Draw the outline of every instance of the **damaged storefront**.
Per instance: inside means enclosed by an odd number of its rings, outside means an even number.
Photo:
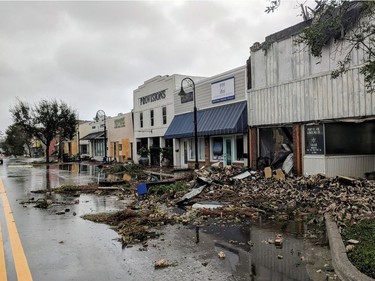
[[[257,160],[256,166],[258,170],[263,170],[267,167],[271,167],[273,170],[282,169],[285,173],[290,174],[292,173],[293,161],[293,128],[290,126],[284,126],[286,127],[258,128],[259,140],[259,156]]]
[[[293,158],[293,175],[311,175],[322,174],[330,177],[337,176],[364,177],[375,170],[375,132],[374,128],[375,112],[375,95],[365,87],[364,75],[358,70],[363,58],[363,53],[354,51],[345,74],[332,80],[331,73],[340,60],[334,55],[337,51],[337,45],[329,40],[322,50],[321,58],[316,58],[302,45],[292,43],[311,22],[305,21],[265,37],[264,43],[256,43],[250,48],[252,57],[248,61],[249,76],[248,93],[250,153],[250,167],[270,165],[280,165],[285,156]],[[343,48],[349,47],[344,44]]]

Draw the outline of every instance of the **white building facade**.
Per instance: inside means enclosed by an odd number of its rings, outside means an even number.
[[[174,96],[176,89],[180,85],[181,81],[185,76],[176,74],[172,75],[158,76],[146,81],[133,92],[133,107],[134,129],[134,141],[133,145],[134,157],[134,162],[139,163],[140,156],[138,153],[141,148],[145,148],[150,149],[150,153],[149,158],[152,165],[161,165],[161,154],[157,153],[158,149],[173,145],[171,141],[166,141],[164,137],[165,132],[172,120],[174,115]],[[202,77],[195,77],[198,81]],[[152,152],[156,150],[156,154]]]
[[[103,161],[105,155],[104,128],[104,124],[103,119],[97,122],[93,120],[94,121],[87,121],[83,123],[79,124],[79,133],[80,137],[79,144],[79,151],[82,158],[88,157],[93,159],[97,161]]]

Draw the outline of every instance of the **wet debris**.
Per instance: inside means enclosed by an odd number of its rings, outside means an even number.
[[[202,185],[201,187],[195,188],[183,196],[182,197],[178,202],[177,200],[177,205],[181,205],[185,203],[187,201],[197,196],[203,191],[206,186],[207,185]]]
[[[341,177],[329,178],[320,175],[304,177],[293,177],[285,168],[274,170],[270,167],[260,171],[254,171],[232,166],[215,165],[210,167],[203,167],[192,172],[184,177],[179,176],[172,180],[177,183],[158,184],[150,188],[140,184],[148,181],[130,181],[130,185],[126,190],[117,190],[118,194],[134,200],[125,209],[118,212],[86,215],[82,218],[102,223],[106,223],[119,233],[119,239],[125,247],[145,241],[151,238],[156,238],[160,235],[156,230],[160,225],[177,223],[194,225],[209,224],[215,221],[220,224],[233,223],[245,223],[259,218],[260,216],[279,221],[286,221],[292,219],[305,221],[312,225],[324,225],[324,212],[330,212],[341,227],[354,223],[365,217],[374,216],[375,203],[372,199],[375,191],[375,182],[364,179],[349,179]],[[277,247],[282,247],[284,237],[276,235],[273,244]],[[65,187],[61,190],[74,192],[78,189]],[[94,192],[98,191],[98,186],[92,185]],[[307,233],[306,238],[317,237]],[[139,196],[143,194],[148,194],[143,199]],[[287,163],[288,153],[283,163]]]
[[[222,208],[229,205],[225,202],[209,202],[211,201],[205,202],[207,201],[203,201],[201,202],[195,203],[192,205],[192,209],[211,209]]]
[[[156,269],[160,269],[165,268],[171,266],[177,266],[177,263],[175,262],[171,263],[165,259],[160,259],[154,262],[154,268]]]
[[[356,245],[347,245],[345,248],[347,253],[352,252],[354,250],[355,246]]]
[[[283,242],[283,238],[281,234],[276,234],[275,238],[274,243],[277,248],[282,248]]]
[[[54,203],[54,201],[50,199],[38,199],[34,202],[35,204],[35,206],[34,207],[43,209],[47,209],[48,207]]]
[[[375,181],[338,176],[340,177],[328,178],[321,175],[302,177],[290,177],[281,170],[275,171],[266,168],[264,172],[245,171],[232,167],[219,169],[210,167],[204,170],[197,170],[196,175],[208,177],[213,181],[197,197],[190,199],[190,203],[195,203],[203,201],[229,202],[235,208],[254,208],[254,210],[266,212],[271,217],[289,219],[293,218],[304,219],[310,216],[314,218],[311,223],[322,223],[324,212],[330,212],[339,224],[343,225],[354,223],[364,217],[374,216],[375,208],[375,203],[372,199],[375,192]],[[248,176],[236,180],[232,175],[244,173]],[[266,170],[270,171],[267,176]],[[277,178],[277,174],[282,175]]]
[[[26,200],[23,200],[19,203],[21,204],[25,207],[26,204],[35,204],[34,207],[37,208],[46,209],[53,205],[71,205],[74,203],[70,202],[62,201],[58,201],[50,199],[44,198],[39,198],[35,200],[35,198],[33,197]],[[62,211],[62,213],[68,212],[71,210],[67,208],[66,207],[65,211]],[[60,212],[55,213],[59,215],[60,215]]]
[[[101,223],[106,223],[112,226],[120,236],[119,240],[122,242],[123,247],[137,243],[141,243],[150,239],[159,237],[161,235],[153,229],[156,227],[169,223],[173,223],[175,222],[164,213],[156,211],[146,210],[140,210],[138,211],[127,208],[123,210],[115,212],[92,214],[83,215],[81,218]]]
[[[225,259],[226,256],[224,252],[222,251],[221,250],[218,254],[218,257],[221,259]]]

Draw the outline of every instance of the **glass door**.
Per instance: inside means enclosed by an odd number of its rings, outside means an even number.
[[[188,140],[184,139],[180,141],[179,148],[179,162],[181,167],[183,168],[187,168],[188,166]]]
[[[223,159],[223,164],[224,166],[231,165],[232,163],[232,154],[233,156],[232,150],[233,152],[232,145],[232,139],[230,138],[224,138],[224,142]]]

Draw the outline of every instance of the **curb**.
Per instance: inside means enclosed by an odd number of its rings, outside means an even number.
[[[375,281],[375,280],[360,272],[349,260],[347,256],[345,246],[336,224],[327,212],[324,216],[329,242],[332,261],[333,266],[337,275],[341,281]]]

